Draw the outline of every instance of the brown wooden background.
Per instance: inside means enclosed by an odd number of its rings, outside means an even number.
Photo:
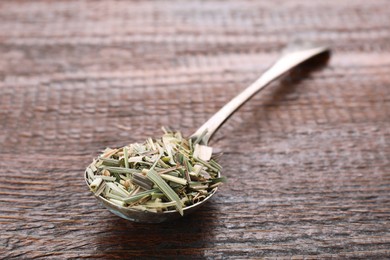
[[[388,1],[343,0],[333,1],[80,1],[12,1],[0,1],[0,258],[95,258],[120,259],[138,256],[148,257],[239,258],[285,257],[376,259],[390,257],[390,7]],[[89,192],[83,180],[83,169],[101,149],[143,140],[147,136],[159,136],[161,125],[170,126],[190,134],[228,100],[259,76],[277,57],[285,44],[296,37],[330,44],[334,52],[328,66],[305,77],[279,81],[255,97],[233,116],[215,137],[212,144],[225,152],[220,162],[229,181],[209,203],[197,213],[175,222],[156,225],[132,223],[121,219],[102,208]]]

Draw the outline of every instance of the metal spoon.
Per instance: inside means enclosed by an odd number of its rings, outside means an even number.
[[[207,132],[202,139],[201,143],[206,144],[223,123],[240,107],[246,102],[255,94],[288,71],[305,62],[317,57],[321,54],[329,54],[330,50],[326,47],[322,46],[305,46],[295,44],[286,48],[285,54],[271,67],[260,77],[253,83],[224,106],[190,136],[195,139],[207,130]],[[150,223],[158,223],[173,220],[181,217],[178,211],[174,210],[166,211],[158,213],[147,211],[142,211],[130,208],[122,207],[112,203],[101,196],[95,196],[105,207],[113,213],[125,219],[137,222]],[[215,188],[207,198],[193,205],[184,208],[184,215],[187,215],[199,208],[215,194],[218,188]],[[88,186],[87,174],[85,174],[85,180]]]

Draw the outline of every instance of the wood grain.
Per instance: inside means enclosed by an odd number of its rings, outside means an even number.
[[[307,1],[301,0],[279,1],[0,1],[0,256],[6,259],[50,258],[54,259],[91,258],[119,259],[140,257],[155,258],[241,259],[246,258],[344,258],[379,259],[390,258],[390,32],[390,12],[387,1]],[[214,137],[213,146],[225,152],[220,161],[229,180],[212,200],[197,213],[174,222],[155,225],[128,222],[108,212],[94,200],[83,181],[83,170],[100,149],[143,140],[146,136],[159,136],[161,126],[170,126],[190,134],[227,101],[255,79],[276,59],[284,45],[296,37],[332,45],[333,55],[327,66],[311,73],[290,75],[256,96],[229,120]]]

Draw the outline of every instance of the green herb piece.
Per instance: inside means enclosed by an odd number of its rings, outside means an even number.
[[[165,180],[174,182],[182,185],[186,185],[188,184],[187,180],[182,178],[176,177],[166,174],[160,174],[161,178],[165,179]]]
[[[103,181],[97,190],[94,192],[95,196],[99,196],[104,190],[106,186],[106,182]]]
[[[132,182],[137,185],[138,185],[147,190],[150,190],[153,186],[154,183],[145,176],[143,174],[139,173],[134,173],[132,178]]]
[[[92,173],[96,172],[97,170],[96,165],[95,167],[96,161],[95,159],[91,165],[89,165],[88,169],[89,167],[92,171]]]
[[[124,154],[124,158],[125,168],[129,168],[128,153],[128,149],[129,148],[125,147],[123,149]]]
[[[209,163],[205,161],[200,158],[194,158],[194,159],[202,164],[208,168],[215,172],[218,172],[218,169],[217,168],[213,166]]]
[[[90,187],[91,191],[96,192],[96,191],[102,182],[102,178],[100,177],[96,178],[95,178],[90,185]]]
[[[180,168],[180,166],[176,166],[174,167],[173,167],[165,169],[158,171],[159,174],[174,173],[175,171],[177,176],[177,174],[176,170]]]
[[[133,169],[129,169],[121,167],[106,167],[102,168],[105,169],[110,170],[108,171],[112,173],[123,174],[121,173],[125,174],[127,173],[132,174],[137,172],[141,172],[139,170]]]
[[[126,197],[130,195],[127,191],[122,188],[121,188],[115,184],[111,182],[107,182],[106,185],[110,188],[116,193],[117,193],[122,196]]]
[[[106,158],[101,158],[102,165],[109,166],[113,166],[117,167],[120,166],[120,161],[116,159]]]
[[[86,170],[88,177],[89,180],[91,181],[95,179],[95,176],[93,171],[89,166]]]
[[[122,207],[126,205],[123,201],[111,198],[110,197],[109,201],[117,205]]]
[[[160,192],[156,192],[151,194],[151,199],[154,200],[158,198],[159,199],[163,198],[164,197],[166,196],[162,193]]]
[[[211,165],[216,169],[219,171],[223,170],[222,169],[222,167],[214,160],[212,159],[209,161],[210,165]]]
[[[189,185],[189,187],[196,190],[207,189],[209,186],[210,185],[198,182],[191,182]]]
[[[150,201],[145,204],[146,207],[149,208],[154,208],[158,209],[171,207],[176,206],[176,202],[174,201],[166,202],[162,202],[160,198],[159,200],[158,198],[154,201]],[[183,198],[182,201],[183,205],[188,199],[187,198]]]
[[[116,193],[108,192],[106,196],[109,198],[114,199],[121,201],[123,201],[123,197],[122,197],[119,195],[114,194]]]
[[[128,162],[131,163],[142,163],[143,161],[143,157],[145,156],[136,156],[128,158]]]
[[[224,177],[220,177],[211,179],[211,183],[214,183],[212,184],[217,183],[223,183],[227,182],[227,181],[226,177],[222,176]]]
[[[172,188],[160,177],[156,171],[152,170],[150,170],[147,175],[148,178],[156,184],[159,188],[171,201],[175,201],[176,203],[176,207],[180,214],[183,216],[183,210],[180,198],[178,196]]]
[[[116,180],[116,177],[112,176],[106,176],[102,175],[98,177],[106,181],[111,181],[111,182]]]
[[[153,193],[157,193],[161,190],[157,189],[152,189],[147,191],[141,192],[140,192],[136,194],[124,199],[124,202],[129,203],[131,203],[137,201],[142,198],[146,196],[152,195]]]
[[[118,149],[116,149],[106,148],[103,152],[103,153],[100,158],[100,159],[103,158],[109,158],[114,154],[118,152]]]

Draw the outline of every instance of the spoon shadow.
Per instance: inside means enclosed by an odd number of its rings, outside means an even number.
[[[108,259],[120,259],[140,257],[166,257],[170,258],[183,257],[186,255],[202,259],[205,257],[205,249],[210,248],[214,235],[213,231],[216,225],[218,209],[212,203],[208,203],[194,213],[174,221],[155,224],[146,224],[133,222],[119,218],[111,214],[104,228],[104,234],[99,235],[96,242],[97,246],[97,253],[101,258]]]
[[[330,59],[331,55],[331,51],[329,50],[316,56],[302,63],[296,67],[292,69],[282,77],[279,81],[279,87],[275,88],[271,95],[271,99],[268,103],[276,101],[283,99],[287,95],[293,93],[300,83],[309,77],[311,73],[321,70],[327,65]]]

